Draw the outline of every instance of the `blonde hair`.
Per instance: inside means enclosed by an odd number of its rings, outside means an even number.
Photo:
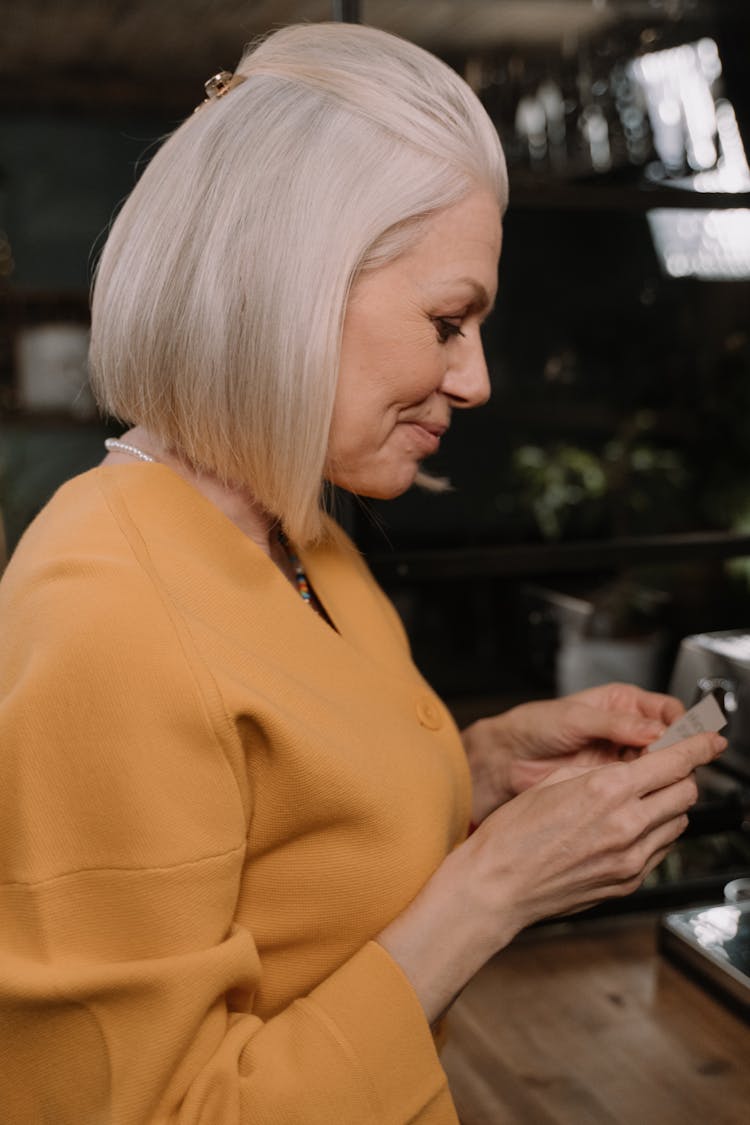
[[[421,48],[382,31],[352,24],[290,25],[247,49],[236,72],[246,80],[187,119],[154,157],[115,221],[99,262],[93,296],[91,366],[93,385],[102,408],[119,419],[144,426],[197,468],[213,473],[223,482],[248,487],[265,509],[279,518],[292,538],[303,544],[320,537],[322,479],[338,372],[341,335],[347,298],[357,273],[388,263],[417,241],[424,218],[461,200],[475,185],[490,188],[504,209],[508,193],[505,165],[497,134],[476,96],[453,70]]]

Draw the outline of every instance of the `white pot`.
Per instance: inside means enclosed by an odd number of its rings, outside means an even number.
[[[562,629],[556,664],[556,685],[559,696],[615,681],[631,683],[646,689],[658,688],[660,659],[663,651],[664,637],[659,633],[633,638],[592,638],[581,635],[579,631]]]
[[[45,412],[64,412],[80,418],[87,418],[95,415],[95,404],[88,384],[87,363],[89,331],[85,325],[69,323],[49,323],[25,328],[19,334],[16,345],[16,361],[18,377],[17,393],[19,406],[26,410]]]

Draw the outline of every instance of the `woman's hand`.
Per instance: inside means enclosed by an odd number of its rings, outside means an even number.
[[[378,939],[401,966],[417,992],[429,1020],[434,1020],[489,957],[508,944],[521,929],[542,918],[578,911],[610,897],[631,893],[661,860],[687,824],[687,812],[698,796],[693,771],[717,757],[727,741],[717,734],[700,734],[655,753],[594,768],[570,767],[569,776],[530,788],[489,815],[480,827],[445,859],[414,902],[380,934]]]
[[[712,760],[727,743],[720,735],[702,734],[629,762],[617,762],[591,769],[565,768],[542,784],[529,789],[491,814],[468,843],[487,866],[485,877],[495,886],[502,880],[523,926],[542,918],[581,909],[607,898],[631,893],[661,860],[687,825],[687,810],[694,804],[698,794],[693,769]]]
[[[477,824],[504,802],[545,780],[563,765],[578,772],[619,760],[637,757],[641,749],[659,737],[666,727],[684,712],[682,704],[671,696],[647,691],[628,684],[614,683],[589,689],[560,699],[523,704],[503,714],[475,722],[462,733],[473,782],[472,821]]]

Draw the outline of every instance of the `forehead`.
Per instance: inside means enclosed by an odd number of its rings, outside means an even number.
[[[458,203],[430,217],[425,223],[422,236],[400,261],[405,274],[410,275],[419,287],[452,286],[465,289],[468,295],[482,305],[493,299],[497,281],[497,268],[502,239],[500,210],[497,200],[487,191],[474,191]]]
[[[375,269],[365,271],[356,278],[349,296],[347,317],[364,302],[373,307],[403,302],[431,305],[445,300],[487,312],[493,303],[497,287],[497,270],[502,238],[500,208],[497,199],[489,192],[476,190],[459,202],[429,217],[422,222],[419,237],[413,245],[393,260]]]

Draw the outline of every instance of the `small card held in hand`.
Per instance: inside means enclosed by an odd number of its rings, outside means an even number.
[[[709,731],[718,732],[726,725],[727,720],[713,693],[709,693],[683,715],[668,727],[664,734],[657,740],[647,747],[648,752],[665,748],[679,741],[696,734]]]

